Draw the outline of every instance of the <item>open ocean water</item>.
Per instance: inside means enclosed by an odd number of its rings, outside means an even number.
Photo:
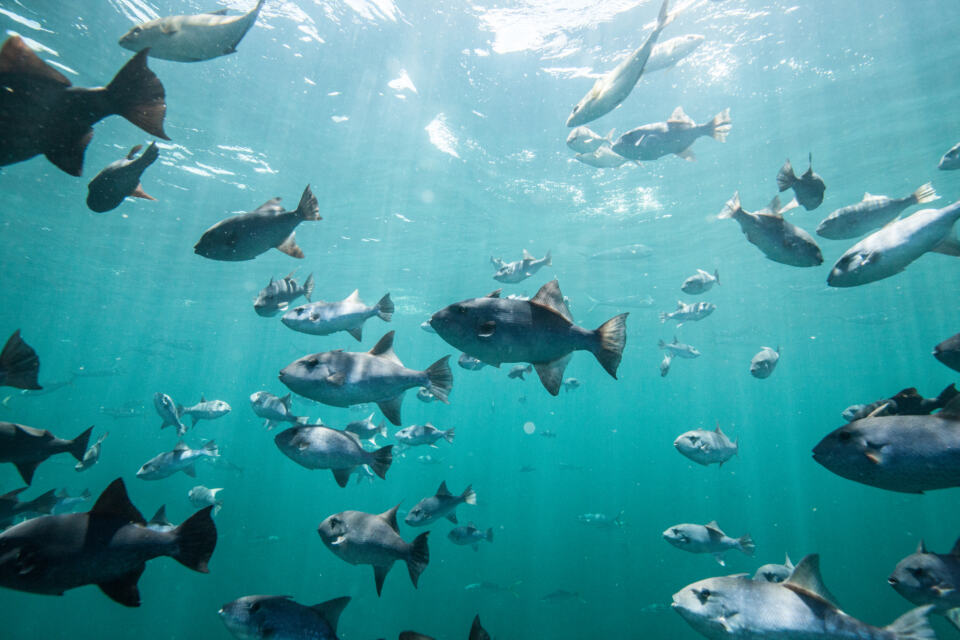
[[[269,0],[235,54],[191,64],[149,59],[166,90],[168,141],[141,181],[157,202],[129,199],[108,214],[85,207],[87,181],[149,136],[118,116],[97,123],[81,179],[69,177],[40,156],[0,172],[1,339],[18,329],[40,356],[42,393],[0,388],[0,418],[72,437],[94,424],[94,438],[109,430],[98,465],[78,474],[69,455],[42,463],[25,498],[55,487],[98,494],[116,477],[125,479],[132,501],[148,518],[162,503],[177,524],[194,512],[186,493],[196,484],[222,488],[217,547],[205,576],[164,558],[150,561],[140,581],[141,608],[125,609],[89,585],[55,598],[0,589],[2,638],[228,638],[216,610],[246,594],[288,594],[306,605],[349,594],[338,632],[346,640],[393,638],[405,628],[442,638],[464,638],[476,613],[494,638],[699,638],[669,607],[671,593],[696,580],[820,552],[824,580],[848,613],[881,626],[912,607],[885,582],[896,563],[923,540],[944,554],[960,532],[955,489],[915,495],[888,492],[839,478],[811,459],[811,447],[842,422],[841,410],[913,387],[930,398],[958,377],[929,354],[934,345],[960,330],[957,258],[929,253],[895,277],[848,290],[826,287],[830,266],[853,242],[818,238],[825,264],[809,270],[773,263],[747,242],[736,223],[715,217],[736,190],[749,211],[759,210],[778,192],[774,176],[787,157],[801,174],[809,153],[828,190],[817,211],[793,210],[786,217],[812,233],[823,216],[872,192],[901,198],[931,180],[944,206],[960,198],[960,172],[937,171],[938,158],[960,139],[960,15],[956,1],[678,0],[660,42],[689,32],[705,35],[704,44],[674,68],[645,74],[620,108],[587,125],[600,134],[665,120],[679,104],[698,123],[729,107],[734,124],[725,145],[706,138],[695,142],[696,162],[675,158],[598,170],[576,161],[565,144],[567,115],[594,81],[645,40],[661,3],[651,0],[518,0],[504,1]],[[420,370],[449,353],[455,378],[449,405],[418,402],[415,388],[404,394],[403,423],[456,428],[456,441],[396,454],[386,480],[337,487],[329,471],[308,471],[281,454],[248,403],[255,390],[285,395],[277,371],[304,354],[335,349],[366,351],[390,329],[403,364]],[[589,353],[576,354],[565,372],[582,386],[551,398],[532,372],[525,381],[506,378],[510,365],[471,372],[454,365],[459,352],[418,325],[446,305],[495,290],[528,295],[556,276],[577,324],[593,329],[620,311],[630,311],[619,381],[608,376]],[[253,0],[0,0],[0,31],[19,34],[79,87],[103,86],[131,56],[116,40],[139,21],[220,8],[248,12]],[[448,521],[432,526],[429,563],[415,591],[401,562],[394,566],[378,599],[370,567],[348,565],[323,547],[317,523],[345,508],[380,513],[401,501],[401,515],[445,480],[455,494],[472,484],[479,504],[459,506],[458,516],[496,534],[476,552],[447,541]],[[298,282],[314,274],[317,300],[340,300],[356,289],[369,305],[389,291],[397,307],[391,323],[368,319],[361,344],[345,333],[310,337],[254,313],[251,301],[263,286],[295,269]],[[213,223],[279,195],[292,210],[309,182],[324,218],[296,228],[303,261],[272,250],[249,262],[215,262],[193,254],[193,245]],[[236,469],[200,464],[196,481],[180,473],[155,483],[135,478],[138,466],[178,441],[153,410],[158,390],[189,406],[204,396],[228,401],[233,412],[187,432],[191,447],[213,438]],[[733,537],[749,532],[758,545],[754,558],[731,550],[724,570],[708,555],[685,554],[660,538],[670,524],[715,521]],[[672,448],[680,432],[717,425],[740,442],[740,454],[720,468],[695,465]],[[490,256],[516,261],[525,248],[539,258],[550,249],[554,263],[519,285],[494,282]],[[339,428],[374,411],[333,408],[294,396],[293,412]],[[658,340],[675,336],[703,352],[660,377]],[[680,300],[716,303],[711,317],[676,328],[657,319]],[[769,380],[751,378],[749,360],[762,346],[781,347],[782,358]],[[699,268],[719,271],[721,284],[702,296],[685,296],[679,285]],[[635,242],[652,249],[644,260],[592,261],[587,255]],[[649,308],[592,307],[590,300],[650,295]],[[601,528],[581,523],[579,514],[622,514],[623,527]],[[0,491],[24,486],[13,465],[0,465]],[[513,595],[464,589],[483,580],[514,588]],[[931,617],[940,638],[958,633],[940,616]],[[558,588],[580,595],[561,602],[540,600]],[[400,524],[404,540],[422,531]]]

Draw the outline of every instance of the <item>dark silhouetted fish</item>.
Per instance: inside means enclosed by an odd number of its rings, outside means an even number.
[[[17,496],[28,488],[23,487],[0,495],[0,529],[4,529],[12,525],[15,519],[20,516],[28,517],[38,514],[50,514],[59,502],[54,490],[51,490],[32,500],[21,502]]]
[[[915,553],[906,557],[899,562],[887,582],[902,596],[916,605],[934,605],[933,611],[947,617],[954,626],[960,629],[960,591],[956,588],[960,581],[960,540],[957,540],[949,553],[939,554],[928,551],[922,539]]]
[[[868,404],[849,407],[842,413],[848,421],[858,420],[872,415],[877,416],[902,415],[929,415],[934,411],[946,407],[959,393],[954,384],[950,384],[935,398],[925,398],[913,387],[899,391],[894,397],[878,400]]]
[[[134,146],[125,158],[115,161],[102,170],[88,185],[87,207],[96,212],[106,212],[118,207],[126,197],[134,197],[151,200],[156,200],[144,192],[140,183],[142,173],[158,158],[159,151],[155,142],[151,143],[139,157],[135,156],[142,148],[141,144]]]
[[[243,597],[224,605],[218,613],[228,630],[239,640],[337,640],[336,631],[339,617],[351,598],[346,596],[311,606],[300,605],[289,596],[252,595]]]
[[[779,191],[782,192],[788,189],[793,188],[798,203],[808,210],[816,209],[823,201],[826,186],[822,178],[812,170],[812,152],[809,156],[810,167],[800,178],[796,177],[789,159],[785,163],[778,173],[776,178]]]
[[[10,337],[0,353],[0,386],[9,386],[23,389],[34,390],[42,389],[37,380],[40,363],[36,352],[21,339],[19,328]]]
[[[933,354],[936,359],[953,370],[960,372],[960,332],[935,346]]]
[[[24,481],[29,485],[38,465],[52,455],[66,452],[72,454],[79,462],[83,459],[92,430],[92,426],[72,440],[64,440],[56,437],[49,431],[7,422],[0,422],[0,462],[11,462],[15,465]]]

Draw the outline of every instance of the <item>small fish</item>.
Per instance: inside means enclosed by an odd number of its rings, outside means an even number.
[[[528,465],[524,465],[518,470],[522,473],[528,473],[537,471],[536,467],[535,467]]]
[[[466,525],[462,525],[454,528],[448,534],[448,538],[455,544],[465,546],[470,545],[474,551],[479,550],[479,541],[486,541],[491,544],[494,538],[493,533],[493,529],[489,528],[484,531],[479,529],[471,522]]]
[[[516,379],[525,380],[524,375],[529,373],[533,371],[533,366],[528,364],[529,365],[517,365],[513,366],[509,372],[507,377],[512,379]]]
[[[55,494],[56,502],[52,511],[46,511],[47,514],[51,513],[57,515],[74,512],[75,509],[91,499],[92,495],[89,489],[85,489],[79,494],[75,496],[70,496],[66,488]]]
[[[775,351],[769,347],[764,347],[751,359],[750,370],[751,375],[757,378],[762,379],[768,378],[773,372],[780,358],[780,348],[779,345]]]
[[[150,200],[156,200],[144,191],[140,182],[142,174],[159,156],[159,151],[155,142],[151,143],[139,157],[135,155],[142,149],[142,145],[135,145],[125,157],[110,164],[94,177],[88,185],[87,207],[95,212],[106,212],[117,208],[127,196]]]
[[[34,499],[27,501],[20,501],[18,495],[29,487],[23,487],[0,495],[0,531],[12,525],[17,518],[32,518],[39,514],[51,514],[59,503],[60,499],[54,490],[48,491]]]
[[[151,57],[181,62],[197,62],[235,53],[237,46],[256,21],[265,0],[258,0],[256,6],[249,12],[240,16],[226,16],[227,10],[223,9],[203,14],[170,16],[156,19],[134,26],[119,39],[120,46],[133,51],[147,50]]]
[[[519,594],[515,588],[523,582],[521,581],[516,581],[510,585],[505,587],[493,582],[486,581],[482,581],[477,583],[466,584],[463,590],[498,595],[507,593],[511,593],[514,597],[519,598]]]
[[[458,365],[462,368],[473,371],[479,370],[486,366],[483,362],[465,353],[461,353],[458,359]]]
[[[42,462],[54,455],[67,452],[80,462],[83,458],[93,426],[90,427],[72,440],[65,440],[56,437],[49,431],[13,423],[0,421],[0,463],[9,462],[15,465],[24,482],[30,486],[37,466]]]
[[[223,261],[250,261],[273,247],[295,258],[302,259],[305,255],[296,243],[295,229],[301,222],[323,220],[319,213],[318,201],[307,184],[296,211],[286,211],[280,204],[280,198],[271,199],[252,212],[244,213],[222,220],[206,230],[194,247],[195,253],[206,258]]]
[[[104,440],[109,434],[109,432],[104,432],[97,440],[97,441],[86,450],[81,460],[77,462],[74,468],[77,472],[88,470],[97,463],[100,457],[102,444]]]
[[[535,258],[525,250],[522,251],[522,259],[514,262],[504,263],[493,276],[496,281],[507,283],[518,283],[534,275],[543,267],[552,265],[552,261],[551,252],[548,250],[544,258],[538,259]]]
[[[677,451],[687,458],[701,465],[706,466],[717,463],[720,468],[728,460],[739,453],[738,440],[732,441],[721,430],[718,424],[714,431],[699,429],[686,432],[677,437],[673,444]]]
[[[562,589],[558,589],[540,598],[541,602],[550,603],[558,603],[576,601],[583,603],[587,602],[576,592],[572,592]]]
[[[38,390],[42,389],[37,380],[40,363],[36,353],[20,336],[19,328],[8,339],[0,353],[0,386],[8,386],[28,390]]]
[[[673,67],[681,60],[689,55],[704,42],[705,37],[697,34],[689,34],[672,38],[664,42],[656,44],[651,52],[644,69],[645,74]]]
[[[445,517],[454,524],[458,523],[455,511],[460,504],[476,505],[476,494],[469,485],[460,496],[454,496],[448,491],[445,482],[442,482],[435,495],[422,499],[410,510],[404,520],[408,526],[425,526]]]
[[[450,428],[444,431],[437,428],[429,422],[423,425],[413,425],[397,431],[394,436],[399,443],[409,447],[427,445],[436,448],[435,444],[438,440],[443,439],[452,444],[455,436],[455,428]]]
[[[938,165],[938,169],[943,170],[953,170],[960,169],[960,143],[958,143],[945,153],[941,158]]]
[[[290,459],[308,469],[330,469],[339,487],[345,487],[353,470],[357,467],[365,464],[370,466],[375,473],[383,479],[392,462],[392,444],[371,452],[363,449],[356,434],[329,428],[322,425],[298,425],[278,433],[274,439],[276,446]]]
[[[792,563],[788,555],[786,555],[784,564],[766,564],[758,568],[752,578],[754,580],[759,580],[774,583],[782,583],[786,581],[794,571],[795,567]]]
[[[797,202],[809,211],[818,208],[823,200],[826,186],[822,178],[812,170],[812,152],[809,156],[810,167],[799,179],[796,175],[788,158],[778,173],[776,179],[779,191],[782,192],[792,188],[795,194]]]
[[[188,493],[188,497],[190,501],[195,507],[200,508],[213,506],[212,515],[217,515],[222,508],[223,502],[222,500],[217,499],[217,494],[224,489],[220,488],[209,489],[201,484],[192,488]]]
[[[603,146],[590,153],[578,153],[574,156],[576,160],[593,167],[598,168],[616,168],[627,162],[626,158],[613,151],[610,147]]]
[[[571,130],[565,142],[569,148],[578,153],[589,154],[594,152],[602,146],[609,146],[612,142],[614,131],[612,129],[606,137],[602,137],[585,126],[578,126]]]
[[[731,549],[737,549],[749,556],[753,555],[756,546],[748,533],[735,540],[721,531],[716,521],[712,521],[706,525],[692,524],[680,524],[669,528],[663,532],[663,538],[677,548],[693,553],[712,553],[720,566],[725,566],[724,553]]]
[[[662,339],[658,341],[659,348],[665,351],[671,358],[678,357],[686,359],[694,359],[702,355],[695,347],[683,343],[679,343],[675,335],[672,343],[665,343]]]
[[[956,542],[948,554],[939,554],[928,551],[922,539],[916,551],[898,562],[893,572],[888,579],[888,583],[903,597],[915,605],[933,605],[933,612],[946,616],[953,625],[960,630],[960,591],[956,588],[960,581],[960,539]]]
[[[623,519],[624,512],[620,511],[617,516],[612,518],[606,514],[602,513],[585,513],[577,516],[577,520],[583,524],[602,529],[618,529],[625,526]]]
[[[645,245],[638,243],[616,247],[600,251],[586,256],[588,260],[599,261],[611,261],[618,262],[632,260],[644,259],[650,257],[653,253],[651,248]]]
[[[689,277],[685,280],[681,287],[682,291],[690,295],[696,295],[704,293],[710,290],[715,284],[720,285],[718,270],[715,270],[713,275],[699,268],[696,274]]]
[[[644,296],[636,295],[631,295],[619,297],[607,298],[599,300],[588,295],[587,296],[591,303],[588,313],[600,306],[619,308],[648,308],[654,306],[654,301],[652,297],[648,295]]]
[[[343,430],[354,434],[361,440],[366,440],[376,447],[375,439],[378,434],[385,438],[389,436],[386,425],[382,420],[378,426],[373,421],[374,414],[372,412],[365,420],[353,421],[347,424]]]
[[[308,276],[302,287],[293,279],[293,271],[281,280],[275,280],[271,277],[270,282],[259,293],[254,302],[254,309],[257,314],[263,317],[271,317],[282,311],[286,311],[291,302],[302,295],[310,303],[314,287],[313,273]]]
[[[664,356],[659,365],[660,373],[661,377],[665,377],[669,372],[672,362],[673,357],[669,352],[665,352]]]
[[[187,428],[180,419],[180,415],[178,411],[178,406],[169,395],[160,392],[156,392],[153,397],[155,410],[162,420],[161,429],[171,426],[176,426],[177,436],[182,436],[186,433]]]
[[[346,331],[358,341],[362,341],[362,328],[366,320],[375,316],[386,322],[390,322],[395,308],[389,293],[385,294],[375,306],[368,306],[360,300],[358,290],[354,290],[348,297],[339,302],[329,302],[319,301],[299,306],[285,313],[282,319],[283,324],[296,331],[313,335],[328,335],[341,331]]]
[[[178,417],[182,418],[185,415],[189,415],[192,421],[191,427],[196,427],[198,420],[213,420],[224,416],[230,413],[231,409],[230,405],[224,401],[220,400],[206,401],[202,394],[200,402],[190,407],[177,406]]]
[[[0,547],[4,552],[0,559],[0,586],[27,592],[60,596],[66,590],[90,584],[98,585],[107,596],[124,606],[135,607],[141,603],[137,582],[148,560],[167,555],[189,568],[202,573],[208,572],[207,565],[216,545],[217,533],[208,508],[199,511],[173,531],[163,533],[149,530],[143,517],[129,500],[123,481],[118,478],[105,489],[89,512],[36,518],[19,524],[0,534]]]
[[[430,465],[430,466],[442,464],[443,460],[429,454],[424,454],[426,455],[421,455],[416,458],[417,462],[424,465]]]
[[[137,418],[147,415],[148,411],[141,403],[137,402],[130,405],[118,407],[109,407],[101,406],[98,411],[103,414],[111,417],[115,420]]]
[[[809,267],[821,265],[823,260],[821,251],[810,234],[784,219],[783,213],[796,205],[793,200],[786,206],[782,208],[778,197],[774,198],[765,210],[754,212],[748,212],[742,208],[738,191],[726,204],[724,209],[717,217],[721,219],[731,218],[737,221],[748,241],[761,250],[768,259],[784,264],[800,267]]]
[[[696,160],[691,146],[699,137],[707,136],[724,143],[731,128],[729,108],[719,113],[710,121],[698,125],[678,106],[667,121],[648,124],[631,130],[621,135],[611,146],[612,151],[628,159],[636,161],[654,161],[666,155],[674,154],[688,161]]]
[[[174,530],[177,527],[169,521],[166,515],[165,505],[162,505],[146,525],[147,528],[158,532],[166,532]]]
[[[821,222],[816,230],[816,234],[829,239],[850,239],[858,237],[868,232],[882,227],[899,216],[908,207],[918,204],[926,203],[939,199],[932,185],[928,182],[915,190],[911,195],[901,198],[893,198],[865,193],[862,200],[856,204],[837,209]]]
[[[264,391],[258,391],[250,396],[251,407],[258,417],[265,419],[265,426],[268,430],[274,428],[278,423],[285,422],[300,424],[305,424],[310,420],[306,417],[297,417],[290,412],[291,402],[291,393],[281,398]]]
[[[575,390],[581,386],[581,384],[579,380],[573,377],[569,377],[564,380],[562,384],[565,391],[569,393]]]
[[[431,403],[437,401],[437,397],[431,392],[429,388],[425,387],[420,387],[417,392],[416,396],[419,401],[426,403]]]
[[[676,310],[669,313],[660,312],[660,319],[661,323],[666,323],[669,319],[678,322],[678,326],[684,322],[691,321],[699,321],[709,316],[716,310],[716,306],[711,303],[701,301],[696,303],[686,304],[678,300]]]
[[[552,439],[557,437],[557,433],[554,432],[548,429],[540,432],[539,436],[540,435],[543,437]]]
[[[943,364],[956,371],[960,372],[960,332],[943,341],[935,346],[933,352],[934,357]]]
[[[194,450],[181,441],[176,446],[172,451],[159,454],[142,465],[135,475],[139,478],[145,480],[159,480],[170,476],[179,471],[183,471],[190,477],[196,477],[195,463],[200,460],[209,459],[216,459],[219,455],[219,450],[214,441],[207,442],[202,448]]]
[[[396,516],[398,505],[381,514],[372,514],[356,511],[345,511],[327,517],[318,527],[318,532],[324,544],[336,555],[349,564],[366,564],[373,565],[377,594],[381,595],[384,579],[396,560],[406,561],[411,581],[416,589],[420,576],[429,563],[429,553],[427,541],[429,530],[416,537],[412,543],[407,543],[400,537]]]
[[[92,137],[94,124],[111,115],[120,115],[153,136],[168,140],[163,130],[163,122],[166,108],[164,88],[158,78],[146,66],[146,52],[139,53],[126,63],[106,87],[92,88],[72,87],[66,77],[39,58],[19,36],[10,36],[0,49],[0,166],[21,162],[41,153],[60,170],[74,176],[81,176],[85,150]]]
[[[337,631],[339,617],[351,599],[348,595],[311,606],[307,606],[297,603],[289,596],[252,595],[243,597],[223,605],[218,614],[229,632],[240,640],[307,640],[338,640]]]

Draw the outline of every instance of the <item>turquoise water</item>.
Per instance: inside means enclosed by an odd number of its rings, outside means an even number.
[[[107,215],[85,208],[86,182],[146,136],[120,117],[101,121],[86,155],[84,178],[66,176],[41,157],[2,169],[0,195],[5,303],[0,308],[0,336],[19,328],[41,357],[42,395],[3,387],[0,418],[73,436],[92,424],[109,433],[99,465],[79,475],[66,455],[41,464],[27,498],[53,487],[98,493],[118,475],[145,516],[164,503],[174,523],[195,511],[185,496],[194,484],[225,488],[210,575],[193,573],[168,558],[152,561],[140,581],[142,607],[127,610],[88,586],[56,598],[0,590],[4,638],[229,638],[215,612],[224,602],[252,593],[290,594],[304,604],[351,595],[339,627],[342,638],[392,638],[410,627],[442,639],[464,637],[476,612],[494,637],[698,637],[668,606],[671,594],[696,579],[724,573],[711,557],[686,554],[659,538],[672,523],[717,521],[730,536],[750,532],[758,546],[755,558],[729,552],[727,572],[752,572],[761,564],[820,552],[825,582],[850,614],[883,625],[911,607],[885,583],[891,569],[924,538],[930,549],[946,553],[960,529],[953,490],[918,496],[886,492],[840,479],[813,462],[810,451],[850,404],[872,401],[911,386],[932,397],[956,377],[929,355],[934,344],[957,332],[957,263],[944,255],[926,255],[894,278],[848,290],[825,286],[830,266],[853,242],[820,240],[825,265],[804,270],[770,262],[717,212],[737,189],[748,211],[762,208],[776,192],[775,173],[787,157],[803,172],[808,152],[828,188],[821,208],[787,215],[810,232],[826,214],[871,192],[901,198],[931,179],[944,205],[960,198],[960,175],[936,171],[938,158],[960,138],[957,13],[953,2],[683,2],[661,39],[699,32],[706,42],[676,68],[645,76],[619,109],[588,125],[600,134],[666,119],[678,104],[699,123],[729,106],[734,125],[726,144],[699,139],[696,163],[671,158],[599,171],[571,159],[564,119],[593,82],[645,39],[659,1],[503,3],[269,0],[236,54],[201,63],[148,62],[166,87],[168,142],[142,182],[157,202],[129,200]],[[417,370],[456,350],[418,327],[434,310],[496,289],[490,255],[516,260],[524,247],[538,257],[552,249],[554,265],[504,292],[530,294],[556,276],[577,323],[593,329],[619,310],[592,306],[588,299],[650,294],[653,307],[629,310],[627,348],[615,382],[587,352],[576,355],[566,371],[583,385],[551,398],[536,379],[507,380],[506,369],[471,372],[455,367],[451,405],[423,404],[406,392],[403,426],[427,421],[458,430],[454,444],[397,456],[386,480],[338,488],[327,471],[307,471],[280,454],[246,400],[256,390],[284,395],[277,371],[304,354],[332,349],[367,350],[388,330],[396,330],[395,352]],[[445,480],[455,493],[472,483],[480,503],[458,508],[461,520],[495,528],[495,542],[475,552],[447,541],[448,523],[433,526],[430,564],[414,591],[402,565],[394,566],[378,599],[370,567],[346,565],[323,547],[315,528],[328,515],[348,508],[379,513],[402,501],[401,514]],[[0,0],[0,29],[30,38],[78,86],[104,85],[131,55],[115,43],[136,21],[214,8],[194,1],[114,0],[104,3]],[[371,304],[389,290],[398,307],[392,323],[369,319],[361,345],[343,333],[323,338],[299,334],[252,311],[257,290],[296,268],[299,281],[314,273],[317,299],[340,300],[356,289]],[[304,261],[272,251],[244,264],[215,262],[195,256],[191,247],[214,222],[278,196],[292,209],[309,182],[325,219],[296,229]],[[140,464],[177,443],[152,409],[157,390],[191,405],[202,395],[231,403],[232,414],[187,433],[193,447],[212,437],[241,472],[201,466],[197,481],[180,474],[155,483],[134,478]],[[740,455],[721,468],[695,466],[671,447],[681,431],[718,424],[741,444]],[[677,330],[657,319],[680,299],[713,301],[715,314]],[[660,378],[658,341],[675,335],[704,353]],[[294,412],[338,427],[369,414],[294,399]],[[584,255],[630,243],[647,244],[651,257],[619,263],[588,261]],[[681,293],[680,284],[698,268],[720,271],[722,285],[695,299]],[[749,376],[750,358],[764,345],[781,347],[782,359],[770,379]],[[624,528],[610,530],[582,525],[577,514],[623,512]],[[480,580],[515,586],[516,597],[464,590]],[[12,465],[1,465],[0,489],[23,486]],[[555,604],[540,599],[558,588],[581,597]],[[141,415],[116,420],[102,411],[122,407]],[[251,1],[219,3],[246,12]],[[938,635],[956,633],[936,617]],[[420,531],[400,525],[407,540]]]

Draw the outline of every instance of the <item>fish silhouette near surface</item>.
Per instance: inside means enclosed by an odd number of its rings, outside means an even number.
[[[395,307],[388,292],[374,306],[368,306],[360,299],[358,290],[354,290],[346,299],[336,302],[314,301],[287,311],[282,318],[283,324],[296,331],[313,335],[330,335],[339,331],[346,331],[358,341],[362,341],[362,330],[366,320],[375,316],[386,322],[391,322]]]
[[[142,149],[141,145],[134,146],[125,158],[115,161],[98,173],[88,185],[87,207],[95,212],[107,212],[119,206],[127,196],[150,200],[156,200],[144,191],[140,182],[142,174],[159,156],[159,151],[154,141],[137,158],[136,154]]]
[[[782,192],[792,188],[795,194],[797,202],[809,211],[818,208],[823,200],[826,186],[822,178],[812,170],[812,152],[809,156],[810,165],[807,171],[798,178],[795,174],[788,158],[778,173],[776,178],[779,191]]]
[[[158,78],[146,66],[146,52],[139,52],[123,67],[106,87],[90,88],[72,87],[66,77],[38,57],[19,36],[10,36],[0,49],[0,166],[16,163],[43,153],[57,168],[73,176],[81,176],[85,150],[93,135],[92,125],[111,115],[120,115],[153,136],[167,140],[163,127],[166,106],[164,88]]]
[[[0,386],[7,386],[29,390],[38,390],[42,389],[37,380],[40,365],[39,358],[36,353],[21,337],[19,328],[9,338],[0,352]]]
[[[289,596],[252,595],[239,598],[225,605],[217,612],[229,632],[240,640],[338,640],[337,631],[339,617],[351,599],[348,595],[311,606],[307,606],[297,603]]]
[[[72,440],[64,440],[53,435],[50,431],[8,422],[0,422],[0,463],[5,462],[13,463],[26,484],[31,484],[37,466],[51,456],[61,453],[68,453],[81,462],[87,449],[89,438],[93,428],[92,426]]]

